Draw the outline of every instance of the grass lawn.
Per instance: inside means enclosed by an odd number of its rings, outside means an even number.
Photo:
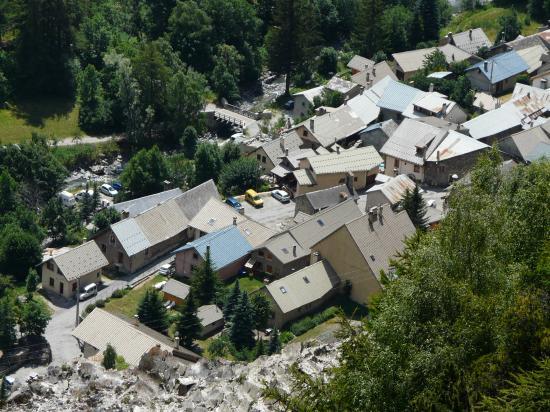
[[[511,12],[510,8],[489,7],[488,8],[460,13],[453,17],[449,25],[441,30],[441,36],[445,36],[449,32],[458,33],[473,28],[481,27],[485,32],[491,41],[495,41],[499,27],[499,18]],[[526,36],[536,33],[540,23],[533,21],[527,26],[524,24],[526,15],[524,12],[518,12],[519,21],[523,24],[522,31],[522,35]]]
[[[264,285],[260,278],[256,277],[251,277],[247,275],[243,275],[238,278],[239,282],[240,289],[250,293],[259,289]],[[226,284],[226,289],[232,289],[236,281],[236,280]]]
[[[316,338],[322,334],[329,331],[334,331],[338,330],[340,326],[339,323],[338,318],[334,317],[320,324],[301,335],[292,339],[289,343],[305,342]]]
[[[111,299],[105,306],[105,310],[115,313],[116,312],[131,318],[137,313],[137,308],[147,289],[151,287],[156,283],[161,281],[166,280],[166,276],[158,275],[139,285],[121,298]]]
[[[21,101],[11,105],[11,107],[0,110],[0,142],[5,143],[16,143],[30,138],[32,132],[37,132],[45,134],[52,137],[61,138],[80,135],[84,134],[78,126],[78,107],[72,102],[65,99],[55,98],[36,98],[28,101]]]

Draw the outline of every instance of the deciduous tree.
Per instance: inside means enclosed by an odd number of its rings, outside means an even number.
[[[51,317],[46,308],[37,301],[33,300],[28,300],[23,306],[19,321],[19,327],[20,331],[23,335],[35,338],[39,337],[43,335]]]

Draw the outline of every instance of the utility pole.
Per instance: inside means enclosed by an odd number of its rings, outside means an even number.
[[[78,276],[77,280],[77,284],[76,299],[77,300],[76,305],[76,322],[75,327],[79,325],[79,304],[80,298],[79,300],[80,290],[80,279]]]

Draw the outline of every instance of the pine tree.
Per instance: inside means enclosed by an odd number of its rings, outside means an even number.
[[[13,310],[13,304],[6,298],[2,298],[4,299],[0,299],[0,350],[4,351],[10,348],[15,344],[17,340],[16,335],[16,322]]]
[[[103,358],[102,365],[107,369],[114,369],[116,366],[116,362],[117,354],[115,350],[111,344],[109,343],[103,353]]]
[[[6,398],[7,400],[8,394],[7,385],[5,380],[5,376],[4,375],[0,375],[0,407],[4,405]]]
[[[352,34],[352,44],[355,50],[360,54],[364,56],[369,57],[379,50],[383,49],[383,36],[380,35],[381,28],[381,21],[384,9],[384,5],[382,0],[363,0],[360,2],[354,31]]]
[[[245,291],[243,291],[240,299],[234,311],[232,323],[230,331],[230,340],[238,351],[245,348],[251,349],[254,345],[253,318],[253,311],[249,302],[248,295]]]
[[[427,211],[426,204],[419,190],[418,184],[412,191],[407,189],[404,196],[402,200],[402,206],[417,229],[425,230],[427,226],[427,222],[426,213]]]
[[[265,328],[268,320],[271,314],[271,306],[270,302],[264,293],[258,293],[253,295],[251,299],[251,305],[253,312],[254,327],[259,330]]]
[[[423,25],[423,34],[424,36],[423,41],[429,41],[438,40],[440,32],[441,26],[441,20],[439,4],[439,0],[419,0],[419,10],[422,17]]]
[[[181,345],[188,348],[192,346],[194,339],[199,338],[202,326],[198,317],[197,316],[197,310],[193,294],[191,290],[180,310],[180,316],[177,322],[177,331],[179,334]]]
[[[266,350],[265,345],[263,339],[259,339],[256,345],[255,350],[255,355],[256,359],[258,357],[266,354]]]
[[[137,314],[140,321],[149,327],[160,332],[164,332],[168,327],[167,311],[163,304],[163,301],[160,295],[156,290],[148,289],[139,305]]]
[[[32,294],[36,291],[39,281],[39,278],[36,271],[37,270],[31,269],[28,274],[26,280],[26,290],[29,298],[32,298]]]
[[[191,286],[197,301],[199,305],[211,304],[214,300],[219,289],[220,285],[218,274],[214,269],[211,257],[210,248],[207,247],[204,261],[193,273],[192,282]]]
[[[279,332],[277,328],[274,328],[271,334],[268,349],[268,354],[271,355],[279,352],[281,348],[281,345]]]
[[[239,280],[237,279],[233,287],[225,305],[223,309],[225,319],[230,320],[232,316],[236,306],[240,298],[241,294]]]

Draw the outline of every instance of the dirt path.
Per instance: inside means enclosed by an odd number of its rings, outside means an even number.
[[[62,139],[58,139],[54,144],[57,146],[71,146],[81,144],[97,144],[104,143],[108,142],[112,140],[119,140],[123,137],[119,135],[111,135],[113,136],[98,137],[86,136],[82,136],[78,138],[70,137]]]

